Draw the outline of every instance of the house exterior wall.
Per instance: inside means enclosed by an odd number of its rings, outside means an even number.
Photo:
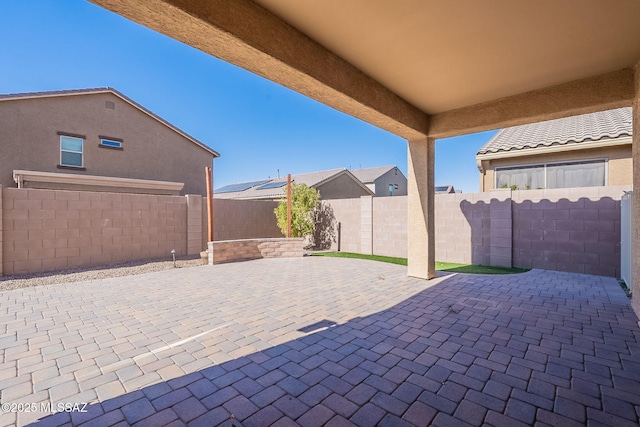
[[[609,186],[627,185],[631,185],[632,181],[632,168],[631,145],[624,145],[601,148],[578,150],[574,151],[550,153],[542,155],[535,155],[488,160],[484,162],[485,166],[485,173],[480,175],[480,182],[481,186],[480,191],[489,191],[494,189],[494,172],[496,167],[512,166],[543,163],[550,162],[558,162],[604,158],[608,159],[608,172],[607,181]]]
[[[407,196],[407,178],[402,174],[403,173],[395,168],[378,177],[375,181],[375,196],[382,197],[389,196],[389,184],[398,185],[398,188],[393,190],[393,196]]]
[[[183,194],[206,194],[204,168],[212,165],[213,155],[115,95],[110,93],[89,94],[7,100],[0,102],[0,143],[2,150],[0,157],[0,186],[15,187],[12,176],[13,170],[18,169],[33,171],[54,172],[178,182],[184,182]],[[60,137],[57,132],[61,132],[84,136],[84,161],[85,171],[74,169],[59,169],[60,159]],[[122,139],[122,150],[99,147],[99,135]],[[105,108],[107,100],[116,104],[114,109]],[[105,189],[109,191],[118,191],[118,189]]]
[[[349,198],[353,198],[368,195],[370,194],[353,179],[344,174],[316,187],[320,194],[321,199],[325,200]]]

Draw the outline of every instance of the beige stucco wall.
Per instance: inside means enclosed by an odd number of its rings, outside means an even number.
[[[540,155],[536,155],[488,160],[483,162],[485,170],[484,174],[480,173],[480,191],[489,191],[494,188],[494,171],[495,167],[534,164],[549,162],[558,162],[580,160],[599,159],[604,158],[608,159],[608,173],[607,180],[609,186],[624,185],[631,185],[632,181],[632,166],[631,145],[623,145],[604,148],[590,149],[562,152],[551,153]]]
[[[178,182],[185,183],[182,194],[206,194],[204,167],[212,165],[213,155],[141,111],[111,93],[101,93],[69,96],[0,101],[0,147],[0,186],[15,187],[12,176],[13,170],[18,169],[33,171],[56,172]],[[86,136],[84,143],[84,164],[86,171],[56,168],[60,161],[60,137],[56,132],[62,132]],[[99,148],[99,135],[123,139],[122,150]],[[105,101],[115,102],[114,111],[105,107]]]
[[[326,200],[348,198],[354,198],[370,194],[353,179],[344,174],[323,184],[316,187],[316,188],[320,193],[321,199]]]

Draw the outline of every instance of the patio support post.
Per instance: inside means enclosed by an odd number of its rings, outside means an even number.
[[[632,272],[632,282],[631,286],[632,294],[632,306],[636,314],[640,317],[640,62],[638,62],[635,68],[635,95],[632,112],[632,151],[633,173],[633,187],[634,191],[631,215],[631,247],[633,256],[631,268]]]
[[[424,279],[430,279],[435,277],[435,233],[434,210],[435,193],[434,180],[435,139],[431,138],[408,140],[408,276]]]

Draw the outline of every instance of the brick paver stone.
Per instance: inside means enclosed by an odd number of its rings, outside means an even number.
[[[426,281],[406,277],[406,267],[360,260],[306,257],[293,259],[269,259],[167,271],[141,275],[0,292],[1,320],[6,330],[0,341],[0,386],[2,403],[35,401],[47,403],[85,399],[92,404],[90,413],[40,415],[40,425],[213,425],[235,423],[239,426],[280,425],[479,425],[508,426],[531,425],[639,425],[640,396],[640,329],[627,297],[613,278],[538,270],[518,275],[493,276],[453,274]],[[0,414],[0,423],[23,425],[39,417],[8,413]],[[327,329],[309,329],[320,323]]]

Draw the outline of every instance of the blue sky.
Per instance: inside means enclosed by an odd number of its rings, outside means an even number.
[[[0,59],[0,93],[12,93],[111,86],[219,152],[221,156],[214,164],[214,186],[218,188],[229,183],[277,176],[279,170],[281,175],[344,167],[354,169],[396,164],[407,175],[407,142],[401,138],[319,103],[288,89],[148,29],[82,0],[1,0],[0,5]],[[478,134],[438,141],[436,147],[436,184],[451,184],[466,192],[478,191],[478,174],[474,154],[495,132]]]

